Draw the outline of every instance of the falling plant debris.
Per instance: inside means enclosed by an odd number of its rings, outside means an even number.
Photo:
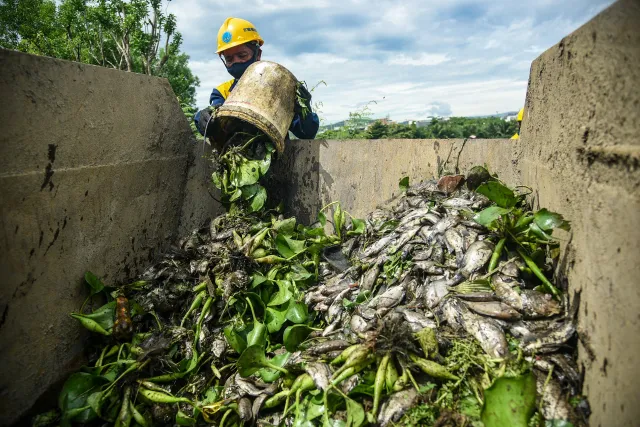
[[[131,283],[112,288],[90,272],[85,277],[91,294],[83,308],[70,315],[93,333],[87,348],[90,364],[67,379],[59,396],[58,409],[35,417],[34,425],[110,424],[123,425],[313,426],[412,425],[465,426],[586,425],[588,405],[580,395],[581,381],[575,363],[575,325],[566,295],[549,279],[550,268],[558,255],[558,242],[552,231],[570,227],[561,215],[545,210],[529,211],[524,196],[503,185],[483,168],[476,167],[466,178],[468,187],[442,193],[433,179],[410,186],[407,177],[400,182],[402,194],[362,219],[354,218],[336,202],[322,208],[315,226],[307,226],[266,207],[266,191],[259,182],[269,169],[274,146],[259,136],[246,135],[217,159],[213,179],[230,211],[182,239],[176,247]],[[332,217],[333,232],[327,232],[327,216]],[[93,307],[100,298],[107,302],[98,308]]]

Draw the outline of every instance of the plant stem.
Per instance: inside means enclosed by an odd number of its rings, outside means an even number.
[[[540,279],[548,290],[558,299],[560,295],[560,292],[546,277],[532,259],[521,249],[517,247],[517,251],[534,274],[534,275]]]
[[[498,242],[496,246],[492,255],[488,269],[490,271],[494,270],[498,264],[499,259],[502,251],[504,247],[506,241],[506,237],[502,237]]]

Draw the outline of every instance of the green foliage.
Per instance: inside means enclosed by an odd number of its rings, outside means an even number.
[[[478,139],[509,138],[517,131],[517,122],[513,121],[508,122],[498,117],[475,118],[457,117],[452,117],[447,120],[435,118],[426,126],[419,126],[415,123],[409,124],[402,124],[396,123],[386,124],[379,120],[373,121],[370,117],[371,115],[369,109],[354,113],[350,113],[350,117],[341,129],[328,130],[321,133],[322,139],[378,139],[382,138],[399,139],[429,139],[468,138],[473,135]]]
[[[527,427],[530,419],[535,409],[536,397],[536,380],[532,372],[528,374],[513,378],[503,377],[496,380],[488,389],[484,391],[485,399],[484,406],[482,410],[482,421],[486,427],[498,427],[502,426]]]
[[[180,51],[182,36],[176,29],[176,17],[172,14],[166,14],[161,10],[161,0],[64,0],[57,2],[50,0],[7,0],[0,3],[0,47],[79,62],[167,78],[179,100],[187,105],[195,104],[195,88],[201,83],[188,67],[188,56]]]

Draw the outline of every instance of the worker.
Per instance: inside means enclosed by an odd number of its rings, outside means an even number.
[[[524,111],[524,108],[523,108],[521,109],[520,109],[516,118],[518,123],[517,127],[517,131],[510,139],[518,140],[520,138],[519,135],[522,123]]]
[[[217,53],[221,59],[227,71],[233,78],[213,89],[210,98],[210,106],[217,107],[221,106],[229,95],[246,69],[252,64],[261,59],[261,47],[264,42],[254,25],[249,21],[238,18],[227,18],[218,31],[217,42]],[[294,107],[294,116],[289,129],[295,136],[301,139],[314,139],[320,125],[317,114],[313,113],[311,109],[311,93],[300,83],[299,88],[299,97],[304,101],[306,113],[302,114],[303,106],[296,100]],[[212,126],[207,126],[211,118],[211,109],[207,108],[198,112],[194,117],[194,123],[203,136],[206,128],[207,136],[212,136]]]

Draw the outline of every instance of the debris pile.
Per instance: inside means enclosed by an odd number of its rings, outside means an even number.
[[[560,252],[552,231],[570,228],[561,215],[542,209],[534,213],[527,208],[524,194],[515,193],[477,166],[467,176],[428,180],[410,187],[407,179],[401,180],[402,194],[362,219],[354,218],[336,202],[321,209],[317,223],[308,227],[265,207],[266,192],[258,181],[268,171],[273,147],[263,142],[247,157],[245,144],[230,148],[220,160],[214,179],[231,211],[190,234],[136,281],[110,288],[89,272],[85,277],[92,293],[83,308],[71,315],[94,333],[88,346],[90,365],[67,379],[59,398],[59,409],[36,417],[34,425],[87,423],[124,425],[311,426],[411,425],[464,426],[584,425],[588,412],[575,362],[575,324],[567,296],[547,279]],[[102,297],[107,304],[93,308]]]

